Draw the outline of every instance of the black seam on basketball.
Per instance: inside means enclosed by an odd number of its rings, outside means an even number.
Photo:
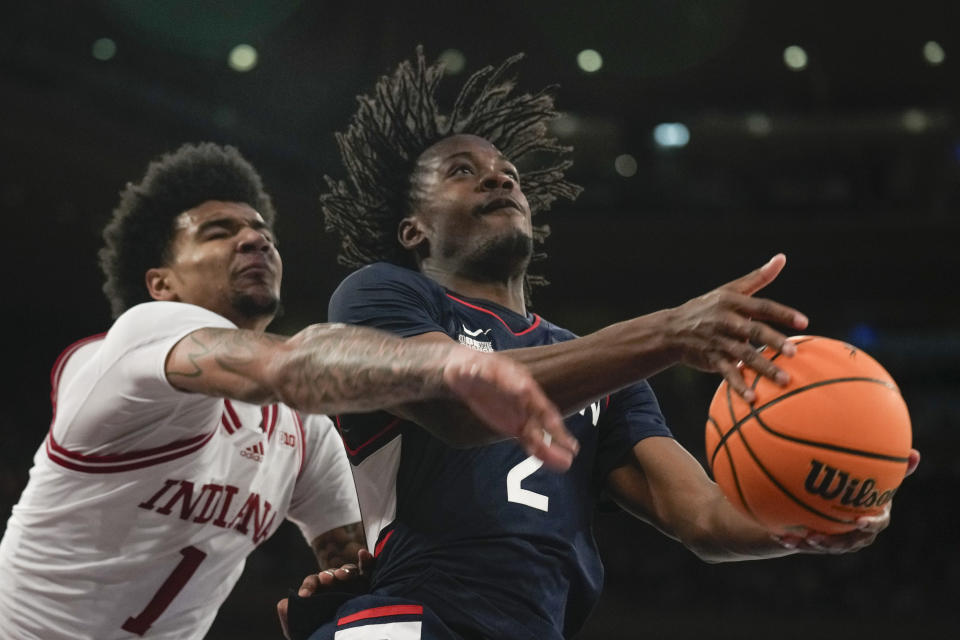
[[[737,420],[732,404],[732,394],[729,382],[726,387],[726,397],[728,410],[730,417],[731,424],[735,424]]]
[[[758,424],[765,430],[775,436],[786,440],[827,450],[843,453],[855,455],[862,457],[887,461],[904,463],[908,461],[907,457],[892,456],[819,442],[815,441],[807,440],[781,433],[769,427],[760,417],[758,411],[754,415]]]
[[[809,337],[802,339],[791,342],[796,346],[815,340],[815,337]],[[784,354],[781,349],[770,358],[770,362],[773,362]],[[751,387],[754,391],[761,378],[759,372],[758,372]],[[766,345],[760,349],[761,353],[766,350]]]
[[[855,524],[856,520],[849,520],[835,517],[820,511],[804,502],[795,496],[774,477],[757,457],[749,445],[742,431],[738,431],[741,441],[749,454],[757,466],[776,487],[785,495],[803,508],[818,516],[831,521],[843,524]]]
[[[869,382],[883,385],[893,390],[897,390],[896,386],[886,381],[872,378],[862,377],[851,377],[847,378],[837,378],[820,381],[807,385],[783,394],[759,407],[752,408],[750,412],[738,421],[735,421],[727,433],[722,436],[716,450],[711,458],[715,457],[716,453],[719,449],[724,444],[725,440],[738,431],[744,422],[756,414],[788,398],[811,389],[836,383],[843,382]]]
[[[741,487],[734,463],[732,455],[728,447],[724,444],[724,449],[729,462],[730,470],[733,481],[739,500],[750,516],[756,518],[755,514],[746,500]],[[713,418],[708,415],[708,421],[713,424],[718,433],[722,436],[722,430]],[[716,480],[716,474],[714,466],[711,463],[710,469],[714,476],[714,480]]]
[[[728,381],[725,388],[725,396],[730,417],[731,424],[735,424],[737,419],[732,406],[731,393],[731,389]],[[720,447],[722,447],[725,440],[724,435],[718,424],[714,421],[720,437],[717,446],[713,452],[709,452],[708,457],[710,467],[712,468],[715,457]],[[712,417],[708,415],[709,420],[713,421]]]

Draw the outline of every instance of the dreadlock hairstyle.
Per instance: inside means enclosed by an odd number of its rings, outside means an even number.
[[[151,162],[141,183],[128,183],[120,195],[120,201],[103,232],[104,245],[99,252],[99,264],[105,276],[103,290],[111,305],[114,318],[132,306],[151,300],[144,281],[146,270],[167,264],[175,232],[174,221],[181,213],[210,200],[245,203],[259,212],[268,225],[272,225],[275,215],[270,196],[264,192],[260,176],[236,148],[209,143],[188,144]]]
[[[515,80],[508,76],[523,54],[514,55],[495,68],[487,66],[469,77],[460,91],[449,114],[442,114],[435,95],[444,71],[441,62],[427,65],[421,45],[417,47],[415,61],[402,61],[392,75],[380,77],[371,95],[357,96],[359,106],[346,131],[335,134],[346,173],[346,181],[324,176],[329,191],[320,198],[326,229],[342,236],[338,263],[353,269],[380,260],[411,266],[413,258],[395,239],[399,223],[409,212],[410,179],[419,155],[447,135],[472,134],[486,139],[516,164],[526,158],[548,158],[552,163],[524,173],[523,188],[533,214],[548,209],[556,198],[576,199],[582,188],[565,180],[564,173],[573,163],[567,157],[572,148],[561,145],[547,134],[547,122],[558,116],[552,95],[555,85],[534,93],[514,94]],[[534,227],[534,240],[541,244],[550,230],[544,225]],[[542,276],[526,275],[526,288],[547,283]],[[545,258],[545,253],[537,253],[534,260]]]

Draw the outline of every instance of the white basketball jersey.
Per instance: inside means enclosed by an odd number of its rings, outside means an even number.
[[[52,375],[54,419],[49,433],[35,456],[29,482],[11,516],[0,549],[0,638],[29,639],[202,638],[242,571],[246,556],[288,517],[296,521],[309,541],[327,530],[360,520],[343,446],[329,420],[319,415],[304,422],[286,405],[257,406],[178,391],[168,383],[163,369],[167,352],[182,338],[199,327],[233,327],[226,319],[191,304],[152,302],[131,309],[104,335],[74,345],[59,359]]]

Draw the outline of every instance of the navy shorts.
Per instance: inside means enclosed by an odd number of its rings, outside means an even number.
[[[414,600],[380,595],[362,595],[352,599],[341,606],[332,620],[322,626],[309,636],[309,640],[464,640],[452,631],[426,606]]]

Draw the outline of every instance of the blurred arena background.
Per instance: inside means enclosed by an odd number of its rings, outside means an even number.
[[[289,333],[326,317],[326,299],[346,272],[334,263],[335,242],[323,233],[317,201],[324,173],[338,170],[332,131],[344,128],[357,94],[423,43],[429,58],[444,56],[456,86],[466,73],[522,50],[529,55],[521,67],[521,85],[561,84],[556,134],[576,149],[572,178],[587,188],[582,197],[543,216],[553,227],[545,270],[553,285],[537,293],[533,310],[583,334],[617,320],[683,302],[785,251],[789,266],[767,293],[808,313],[812,332],[851,341],[876,356],[897,379],[910,407],[923,464],[897,495],[891,526],[872,548],[848,557],[797,557],[760,563],[708,566],[649,527],[620,513],[600,513],[596,532],[608,567],[607,592],[580,638],[935,638],[960,628],[957,489],[960,478],[960,133],[960,5],[951,0],[877,1],[650,0],[591,2],[380,3],[297,0],[32,2],[7,5],[0,16],[0,205],[7,234],[3,286],[6,380],[0,456],[0,519],[6,521],[50,417],[48,370],[63,347],[110,324],[96,263],[100,231],[126,181],[140,177],[149,159],[188,140],[235,144],[260,170],[279,210],[286,312],[273,329]],[[286,526],[249,559],[245,575],[217,619],[210,638],[280,638],[272,604],[312,569],[312,558],[294,527]],[[719,378],[676,369],[652,380],[679,440],[702,459],[705,409]]]

